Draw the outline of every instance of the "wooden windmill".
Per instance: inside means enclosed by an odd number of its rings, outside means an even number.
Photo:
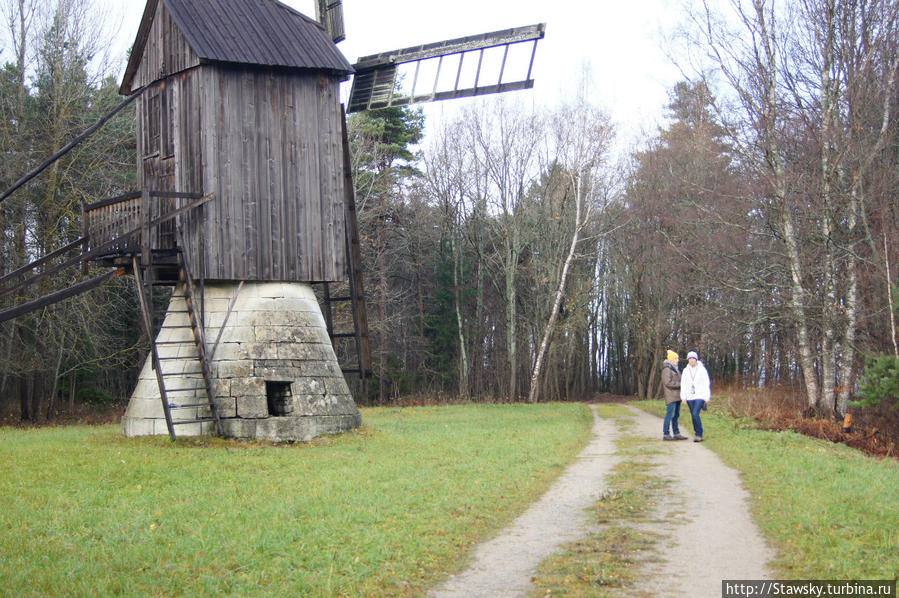
[[[151,350],[122,423],[126,435],[215,433],[244,438],[300,440],[357,427],[361,420],[343,374],[367,375],[369,360],[362,277],[344,112],[339,97],[339,84],[355,74],[347,111],[353,111],[529,88],[536,42],[543,37],[543,25],[473,36],[368,56],[351,66],[334,44],[344,38],[341,2],[318,0],[315,21],[274,0],[148,0],[120,91],[136,101],[139,192],[84,206],[84,238],[62,251],[82,252],[62,265],[91,262],[111,268],[79,287],[0,314],[0,321],[100,284],[114,274],[135,275]],[[158,284],[176,287],[158,334],[153,335],[152,291]],[[510,47],[532,43],[526,77],[506,82]],[[342,303],[350,307],[352,330],[337,330],[333,316]],[[353,364],[341,367],[335,349],[343,338],[351,341]],[[496,80],[484,80],[485,51],[496,57]],[[399,72],[411,73],[407,93],[396,92]],[[456,71],[452,85],[440,87],[451,63]],[[346,290],[334,293],[331,285],[343,282]],[[320,304],[312,285],[320,285]]]

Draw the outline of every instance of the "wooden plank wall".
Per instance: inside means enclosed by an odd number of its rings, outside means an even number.
[[[163,2],[159,2],[155,18],[151,28],[140,65],[135,73],[133,87],[135,89],[167,76],[199,65],[199,59],[189,45],[186,39],[179,30]]]
[[[196,230],[189,242],[195,264],[203,251],[204,276],[209,279],[275,281],[333,281],[345,279],[346,266],[343,204],[344,178],[338,80],[313,73],[304,74],[273,69],[257,70],[206,65],[191,72],[198,74],[198,111],[182,98],[179,112],[183,123],[199,115],[200,123],[197,138],[178,132],[174,138],[191,149],[177,159],[184,176],[175,176],[181,185],[193,180],[192,172],[202,172],[202,193],[214,193],[215,199],[204,207],[206,241],[195,245],[200,231]],[[194,139],[200,139],[201,147],[193,148]],[[204,227],[192,221],[191,230]]]
[[[188,255],[195,273],[208,279],[266,281],[336,281],[346,279],[343,200],[344,176],[338,78],[315,72],[249,66],[201,65],[161,1],[134,82],[135,87],[166,77],[137,101],[139,181],[160,190],[213,194],[214,199],[202,207],[202,220],[193,214],[184,219]],[[160,126],[159,152],[147,146],[151,109]],[[155,240],[157,249],[168,246],[171,236]],[[172,146],[173,156],[162,146]]]

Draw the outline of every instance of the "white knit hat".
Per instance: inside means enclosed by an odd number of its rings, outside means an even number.
[[[690,351],[687,355],[687,359],[694,358],[698,360],[698,354],[694,351]]]

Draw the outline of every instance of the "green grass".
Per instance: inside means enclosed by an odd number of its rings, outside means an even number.
[[[791,432],[773,432],[754,429],[752,422],[738,420],[716,412],[714,402],[710,411],[703,414],[704,445],[713,450],[730,466],[740,471],[745,487],[750,492],[754,519],[779,552],[779,557],[772,563],[780,579],[896,579],[899,575],[899,508],[895,505],[899,491],[899,461],[869,457],[851,448]],[[632,404],[657,415],[665,414],[662,401],[640,401]]]
[[[275,446],[216,440],[170,442],[160,438],[124,439],[113,426],[0,431],[0,587],[4,595],[127,596],[254,596],[419,595],[447,572],[461,566],[468,547],[505,525],[535,499],[587,443],[593,419],[587,407],[577,404],[548,404],[363,410],[363,430],[302,445]]]

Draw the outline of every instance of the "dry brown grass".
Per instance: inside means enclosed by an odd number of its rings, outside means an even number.
[[[793,388],[749,389],[732,387],[722,390],[720,395],[730,413],[735,417],[748,418],[757,422],[760,428],[774,430],[789,430],[837,443],[842,443],[872,455],[899,458],[899,414],[887,411],[878,411],[867,409],[850,409],[854,422],[850,430],[843,430],[843,422],[835,419],[810,416],[804,400],[798,390]]]

